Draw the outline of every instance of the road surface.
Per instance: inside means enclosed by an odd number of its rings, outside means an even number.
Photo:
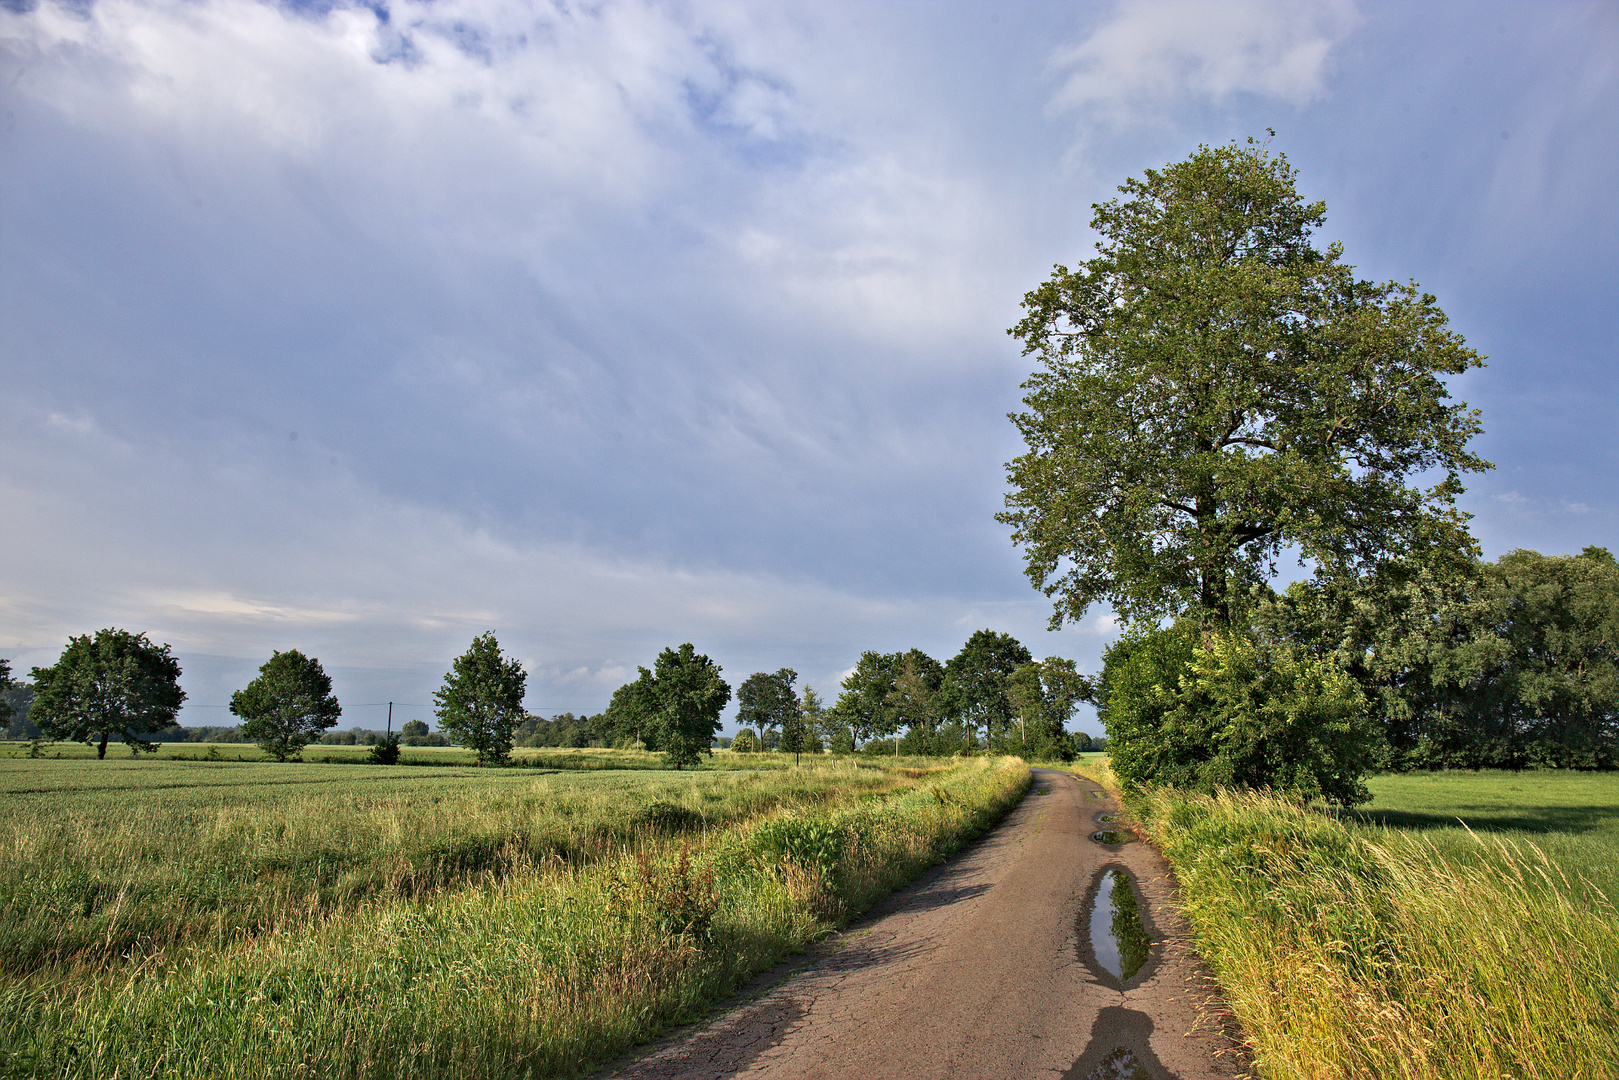
[[[741,1076],[780,1080],[807,1078],[1012,1080],[1199,1080],[1237,1076],[1243,1070],[1234,1045],[1221,1031],[1222,1007],[1186,945],[1187,928],[1168,902],[1174,886],[1163,860],[1143,842],[1103,846],[1090,837],[1104,826],[1097,817],[1117,809],[1098,785],[1063,772],[1035,768],[1030,794],[987,837],[879,905],[857,926],[817,947],[795,973],[708,1024],[679,1032],[603,1074],[625,1080],[694,1080]],[[1133,875],[1152,949],[1147,965],[1124,984],[1102,968],[1089,944],[1089,912],[1104,872],[1118,866]]]

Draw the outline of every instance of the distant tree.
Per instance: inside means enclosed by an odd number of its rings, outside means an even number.
[[[143,634],[108,628],[72,639],[55,665],[30,670],[36,696],[28,716],[49,738],[97,744],[98,758],[104,758],[110,736],[117,735],[134,751],[156,751],[156,743],[146,737],[171,725],[186,695],[177,683],[182,670],[167,644],[156,646]]]
[[[502,764],[508,762],[516,728],[523,722],[525,715],[522,706],[526,685],[526,673],[517,658],[504,658],[493,630],[475,638],[467,652],[456,658],[440,689],[434,692],[439,727],[459,743],[475,750],[479,765]]]
[[[651,751],[658,751],[656,718],[660,705],[653,691],[654,674],[641,666],[638,678],[619,687],[612,696],[609,704],[597,723],[604,742],[610,745],[622,745],[629,743],[642,746]]]
[[[1024,299],[1025,317],[1010,331],[1043,366],[1024,383],[1026,411],[1011,416],[1029,449],[1007,466],[1011,492],[999,520],[1011,526],[1032,583],[1055,601],[1053,628],[1104,601],[1137,627],[1187,613],[1208,633],[1242,621],[1236,604],[1291,551],[1327,578],[1363,575],[1392,556],[1456,566],[1477,551],[1455,502],[1463,473],[1491,467],[1466,447],[1481,429],[1476,412],[1450,400],[1444,380],[1483,363],[1417,285],[1358,280],[1336,243],[1318,249],[1310,237],[1325,220],[1325,204],[1301,200],[1290,164],[1251,142],[1199,149],[1188,159],[1125,181],[1119,198],[1093,207],[1098,254],[1072,271],[1062,266]],[[1438,482],[1423,490],[1412,483],[1429,476]]]
[[[13,740],[32,740],[42,737],[42,733],[29,717],[35,694],[33,687],[25,681],[13,678],[9,687],[0,691],[0,697],[10,708],[11,714],[1,737]]]
[[[759,740],[752,729],[744,727],[738,731],[731,743],[730,750],[739,753],[757,753],[760,748]]]
[[[889,706],[894,719],[895,751],[897,756],[900,749],[899,727],[903,726],[915,734],[918,748],[925,752],[936,752],[934,741],[943,714],[941,708],[940,691],[944,681],[944,669],[938,662],[920,650],[914,648],[900,655],[889,697]]]
[[[833,733],[830,729],[830,711],[814,689],[806,685],[799,702],[799,710],[809,729],[812,749],[806,752],[822,753],[830,741]]]
[[[803,711],[801,703],[794,697],[791,709],[781,726],[781,738],[779,747],[782,752],[794,754],[796,766],[799,762],[799,754],[819,752],[820,745],[817,726]]]
[[[402,726],[400,733],[403,739],[419,738],[427,736],[429,732],[429,726],[426,722],[419,719],[407,720]]]
[[[1066,731],[1066,724],[1080,701],[1089,699],[1093,693],[1089,681],[1079,674],[1072,659],[1050,657],[1045,660],[1021,665],[1007,681],[1007,694],[1019,722],[1019,737],[1023,756],[1037,759],[1070,758],[1075,748]]]
[[[317,659],[307,657],[297,650],[274,651],[255,679],[231,696],[230,711],[242,720],[243,734],[278,762],[299,757],[304,747],[335,726],[341,713],[341,707],[331,691],[331,680]]]
[[[1007,680],[1018,667],[1031,661],[1032,657],[1027,648],[1010,635],[986,629],[973,633],[956,656],[945,664],[946,681],[954,708],[973,738],[980,727],[985,731],[986,746],[1004,738],[1014,717],[1014,712],[1006,693]]]
[[[9,694],[15,685],[12,678],[10,665],[8,660],[0,658],[0,726],[9,728],[14,711],[9,699]]]
[[[651,677],[650,694],[657,707],[652,724],[659,748],[664,752],[668,763],[677,769],[698,764],[700,754],[712,754],[711,743],[720,726],[720,715],[731,696],[731,688],[720,676],[721,668],[705,655],[695,653],[692,643],[684,643],[677,649],[667,648],[657,657]]]
[[[903,654],[886,654],[873,651],[862,652],[853,671],[842,680],[840,694],[832,710],[835,722],[849,727],[857,738],[864,740],[895,735],[899,729],[899,717],[895,711],[892,696]]]
[[[783,732],[798,717],[798,703],[794,686],[798,674],[793,669],[784,668],[772,673],[757,672],[751,675],[737,689],[738,711],[738,723],[755,728],[762,745],[768,745],[767,730]]]

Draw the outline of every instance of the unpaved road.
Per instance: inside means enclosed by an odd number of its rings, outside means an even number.
[[[1105,847],[1091,840],[1099,815],[1117,810],[1099,786],[1066,773],[1036,769],[1029,796],[987,837],[878,906],[860,925],[815,949],[804,969],[706,1025],[678,1033],[607,1074],[627,1080],[692,1080],[746,1075],[770,1078],[909,1078],[1123,1080],[1196,1080],[1239,1075],[1235,1047],[1218,1031],[1220,1008],[1185,944],[1186,928],[1168,903],[1174,885],[1161,858],[1142,842]],[[1123,985],[1099,966],[1089,946],[1088,915],[1101,878],[1108,867],[1122,867],[1134,877],[1152,947],[1151,960]]]

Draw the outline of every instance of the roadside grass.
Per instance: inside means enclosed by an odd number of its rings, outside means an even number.
[[[1129,802],[1142,827],[1174,866],[1198,950],[1214,970],[1265,1077],[1474,1080],[1482,1076],[1611,1080],[1619,1071],[1619,915],[1602,894],[1570,878],[1537,837],[1429,828],[1463,796],[1499,798],[1503,814],[1511,791],[1496,778],[1410,778],[1372,786],[1392,806],[1363,815],[1419,824],[1417,829],[1365,823],[1264,794],[1224,793],[1214,798],[1150,789]],[[1574,777],[1535,773],[1536,787],[1512,813],[1533,813],[1534,804],[1585,807],[1570,818],[1600,835],[1607,827],[1603,788],[1583,789]]]
[[[753,973],[814,940],[993,824],[1026,790],[1029,772],[1018,759],[920,763],[896,770],[843,761],[769,772],[576,772],[539,776],[530,771],[111,761],[0,762],[0,788],[14,812],[0,828],[5,897],[0,908],[0,1073],[7,1075],[288,1077],[558,1076],[581,1072],[670,1024],[694,1018]]]

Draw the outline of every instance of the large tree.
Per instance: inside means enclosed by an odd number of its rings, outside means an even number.
[[[1417,559],[1467,559],[1475,548],[1455,503],[1462,473],[1491,467],[1466,447],[1480,427],[1476,412],[1449,400],[1443,377],[1482,365],[1431,297],[1412,284],[1357,279],[1337,243],[1317,248],[1311,235],[1325,220],[1325,205],[1300,198],[1288,160],[1250,142],[1199,149],[1189,159],[1126,181],[1118,198],[1093,206],[1098,253],[1074,270],[1059,265],[1046,283],[1025,295],[1025,317],[1009,331],[1042,365],[1024,384],[1026,411],[1011,414],[1029,449],[1007,466],[1011,489],[1000,517],[1025,551],[1027,576],[1055,602],[1052,625],[1081,618],[1091,604],[1107,603],[1129,620],[1154,620],[1192,610],[1205,633],[1232,623],[1233,606],[1252,584],[1271,578],[1282,550],[1291,549],[1325,576],[1362,574],[1395,552]],[[1413,485],[1423,475],[1439,480],[1425,490]]]
[[[737,719],[741,725],[755,728],[763,748],[771,744],[766,737],[766,729],[774,729],[780,736],[798,715],[798,702],[794,685],[798,674],[792,668],[783,668],[773,673],[759,672],[752,674],[737,689],[738,710]]]
[[[987,746],[1004,738],[1015,713],[1007,696],[1007,679],[1021,666],[1032,661],[1032,654],[1012,635],[984,629],[972,634],[959,652],[946,663],[945,670],[951,702],[970,734],[983,727]]]
[[[244,688],[233,693],[229,710],[243,720],[243,734],[276,760],[283,762],[298,757],[304,748],[336,724],[341,714],[341,707],[332,692],[331,680],[317,659],[304,656],[299,650],[273,651],[271,658],[259,669],[260,674]]]
[[[55,665],[30,670],[36,696],[28,716],[49,738],[80,741],[97,746],[98,758],[104,758],[109,739],[116,735],[134,750],[156,751],[156,743],[146,737],[176,723],[176,715],[187,694],[177,683],[182,670],[167,644],[156,646],[143,634],[108,628],[72,639]]]
[[[493,630],[475,638],[467,652],[456,658],[440,689],[434,692],[439,727],[454,740],[474,750],[479,764],[504,764],[509,758],[515,732],[525,719],[523,704],[526,686],[526,673],[518,659],[504,657]]]
[[[695,653],[692,643],[684,643],[677,649],[666,648],[656,658],[648,690],[657,707],[652,719],[659,749],[665,753],[668,763],[678,769],[699,763],[699,754],[712,754],[711,744],[720,727],[720,715],[731,696],[731,688],[720,676],[721,668],[705,655]]]
[[[1019,721],[1020,753],[1026,757],[1071,759],[1073,751],[1066,732],[1066,724],[1080,701],[1090,699],[1093,693],[1091,683],[1079,674],[1073,659],[1050,657],[1045,660],[1021,665],[1007,681],[1007,694]]]

